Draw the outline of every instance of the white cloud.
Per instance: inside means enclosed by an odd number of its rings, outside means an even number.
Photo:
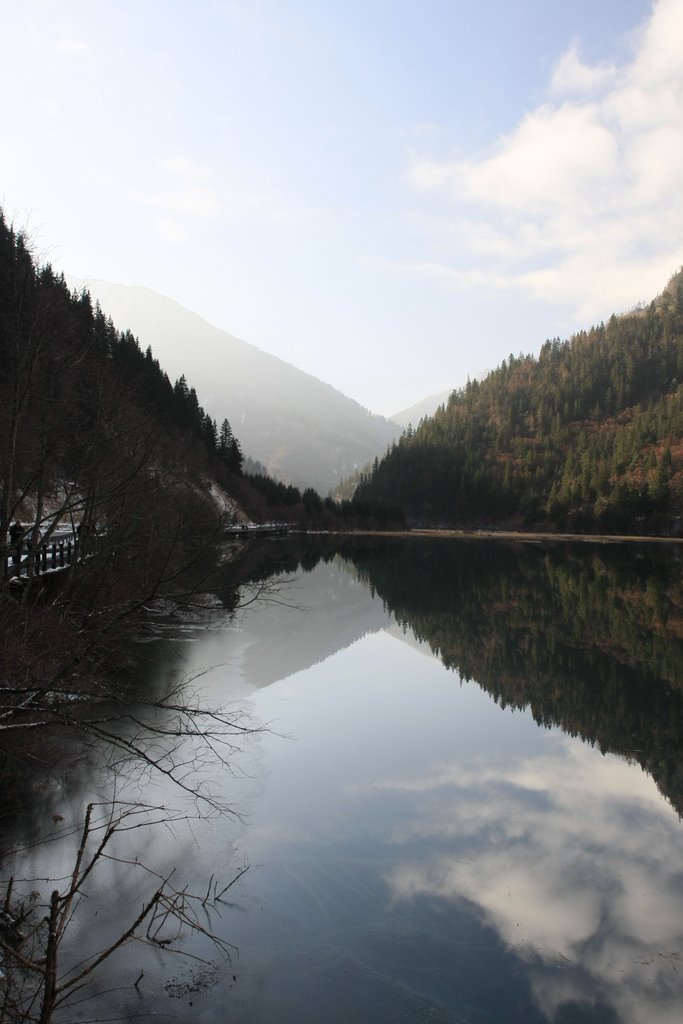
[[[166,179],[171,181],[171,188],[162,188],[157,191],[137,194],[136,198],[152,208],[163,211],[166,215],[196,218],[207,220],[218,219],[224,212],[223,204],[216,188],[211,182],[212,174],[210,169],[196,163],[181,155],[175,155],[162,159],[159,163]]]
[[[193,185],[185,182],[182,187],[140,197],[147,205],[157,208],[175,212],[177,214],[209,220],[218,218],[223,213],[223,207],[216,191],[211,185]]]
[[[447,204],[446,217],[455,223],[451,260],[422,261],[417,268],[462,289],[484,285],[570,305],[577,316],[598,318],[655,296],[683,259],[683,73],[683,3],[679,0],[658,0],[648,22],[635,39],[633,59],[619,69],[611,65],[589,66],[581,62],[575,42],[558,62],[550,84],[551,99],[525,115],[513,131],[497,140],[489,153],[480,157],[441,162],[425,158],[415,162],[408,179],[418,191],[438,193]]]
[[[178,222],[170,218],[161,216],[155,218],[154,223],[155,232],[164,241],[175,243],[185,242],[187,239],[187,233]]]
[[[456,199],[492,205],[502,211],[516,212],[523,217],[537,218],[546,210],[565,206],[568,200],[585,204],[596,190],[606,193],[618,170],[617,145],[612,133],[601,121],[599,109],[594,105],[584,106],[567,104],[557,108],[544,106],[527,116],[512,135],[502,139],[495,153],[483,160],[461,161],[445,166],[426,162],[416,166],[411,175],[413,182],[420,187],[448,189]]]
[[[574,41],[567,51],[556,65],[551,82],[551,91],[555,93],[564,94],[590,93],[602,87],[615,77],[616,70],[613,65],[605,65],[591,66],[583,63],[580,58],[577,45]]]
[[[160,160],[160,166],[170,173],[189,180],[208,180],[211,176],[211,171],[208,167],[196,163],[185,156],[180,154],[175,154]]]
[[[681,38],[683,38],[683,4],[678,0],[658,0],[654,7],[653,14],[644,31],[642,44],[634,62],[635,77],[649,85],[669,83],[676,80],[680,81],[682,57],[681,52]]]
[[[616,757],[561,737],[562,756],[551,754],[512,764],[481,763],[444,765],[420,780],[375,780],[372,787],[414,795],[394,833],[393,842],[408,852],[388,870],[387,880],[397,904],[425,894],[447,900],[467,899],[480,908],[506,945],[527,963],[531,986],[549,1021],[566,1000],[592,1001],[598,993],[625,1024],[676,1023],[680,1018],[680,991],[671,972],[680,958],[681,922],[676,880],[680,867],[678,820],[647,776]],[[425,839],[433,853],[430,857],[411,855]]]
[[[91,44],[85,39],[81,37],[69,36],[62,36],[54,42],[54,50],[57,52],[66,56],[74,56],[79,57],[88,54],[91,50]]]
[[[170,234],[181,231],[179,221],[197,219],[210,222],[232,219],[255,219],[272,223],[289,224],[294,220],[291,210],[281,203],[277,197],[265,191],[260,191],[244,183],[238,171],[233,168],[216,168],[201,164],[181,154],[173,154],[162,159],[157,163],[163,174],[163,184],[156,189],[134,194],[134,199],[159,212],[159,225],[175,225]]]

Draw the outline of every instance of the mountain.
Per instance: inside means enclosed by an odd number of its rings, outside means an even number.
[[[117,285],[97,280],[78,281],[78,286],[85,286],[119,328],[131,330],[144,350],[149,346],[172,378],[188,374],[204,407],[220,424],[226,416],[246,455],[262,463],[270,475],[299,487],[311,486],[324,496],[353,471],[382,453],[399,432],[395,424],[370,412],[329,385],[266,352],[223,331],[172,300],[146,288]]]
[[[452,394],[447,404],[404,436],[358,485],[357,501],[382,501],[402,506],[413,523],[632,533],[680,534],[683,530],[683,275],[680,271],[649,306],[610,319],[563,342],[556,338],[545,343],[538,356],[512,356],[482,380],[474,380]]]
[[[411,426],[416,428],[422,419],[433,415],[440,406],[447,404],[451,394],[465,384],[464,380],[461,384],[455,384],[447,390],[429,396],[410,407],[393,414],[390,419],[405,429]],[[469,380],[483,380],[491,370],[479,370],[475,375],[470,375]]]
[[[410,424],[415,428],[423,418],[433,415],[440,406],[446,404],[451,394],[453,389],[450,389],[439,393],[429,396],[412,406],[392,415],[391,420],[403,428],[407,428]]]

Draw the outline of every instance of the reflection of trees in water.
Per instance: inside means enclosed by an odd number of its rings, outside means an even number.
[[[446,665],[485,688],[501,706],[530,707],[539,725],[557,725],[599,747],[632,758],[653,776],[662,792],[683,812],[683,774],[679,756],[683,726],[683,600],[679,551],[670,548],[569,545],[523,545],[414,538],[405,541],[391,540],[345,548],[347,557],[401,623],[429,645]]]
[[[601,748],[634,759],[653,776],[661,790],[683,814],[683,774],[678,757],[683,729],[683,601],[681,551],[667,545],[517,544],[499,541],[408,538],[308,536],[249,546],[227,570],[238,578],[260,580],[272,573],[311,571],[320,559],[328,561],[341,556],[403,625],[428,644],[445,665],[486,689],[501,706],[529,707],[539,725],[557,725]]]
[[[82,684],[78,692],[63,686],[31,693],[32,701],[13,710],[10,746],[5,719],[1,761],[0,811],[5,827],[0,857],[4,874],[0,879],[0,1022],[34,1021],[47,1024],[61,1005],[77,994],[79,1000],[106,998],[102,988],[112,967],[109,959],[133,938],[160,950],[183,952],[189,938],[194,959],[197,941],[209,947],[207,955],[229,955],[229,944],[214,930],[211,917],[235,879],[207,878],[198,894],[175,882],[175,866],[158,869],[159,849],[141,849],[141,835],[168,834],[215,811],[232,813],[216,792],[218,774],[233,771],[244,738],[257,731],[240,706],[216,707],[205,703],[195,678],[179,678],[178,663],[157,672],[147,644],[126,648],[108,682]],[[212,573],[211,580],[228,615],[244,603],[279,599],[278,575],[313,568],[321,556],[319,547],[268,544],[240,547],[235,558]],[[94,786],[118,797],[98,806],[97,820],[88,807],[84,823],[55,814],[55,806],[78,805],[85,775]],[[159,609],[155,621],[178,627],[183,617],[217,614],[215,605],[198,597],[195,605],[182,607],[179,618],[172,605]],[[144,802],[147,782],[165,786],[172,799],[188,800],[194,814]],[[118,968],[132,993],[136,977],[128,959]],[[101,881],[113,864],[122,868],[120,874]]]
[[[123,673],[118,688],[107,689],[104,683],[77,691],[62,689],[32,694],[32,702],[14,710],[10,731],[21,740],[13,746],[18,791],[9,793],[6,773],[0,806],[4,824],[0,860],[0,1023],[50,1024],[59,1007],[76,995],[79,1002],[108,995],[99,991],[111,967],[110,958],[134,938],[160,950],[184,952],[185,940],[198,938],[225,956],[229,944],[212,929],[211,910],[217,910],[231,881],[206,880],[198,894],[174,882],[175,865],[162,872],[156,866],[157,854],[148,861],[140,847],[141,832],[175,834],[180,826],[215,812],[229,812],[220,795],[219,774],[234,770],[236,758],[248,736],[260,730],[238,704],[224,707],[207,704],[194,676],[144,682],[136,673]],[[95,819],[90,804],[83,823],[73,819],[82,787],[107,793]],[[146,802],[149,789],[189,804],[194,813]],[[101,880],[113,863],[123,869],[120,877]],[[141,876],[142,890],[127,896],[134,877]],[[131,987],[136,979],[129,968],[123,983]],[[100,941],[101,922],[110,923],[109,933]],[[104,909],[113,891],[119,899]],[[5,741],[2,752],[7,760],[10,752]]]
[[[85,768],[108,774],[89,784],[113,793],[102,802],[88,804],[83,824],[69,811],[50,815],[49,794],[30,806],[32,813],[16,823],[13,837],[4,832],[0,858],[5,876],[0,879],[0,1023],[50,1024],[59,1008],[77,995],[79,1002],[108,996],[101,988],[111,967],[110,958],[134,939],[160,950],[185,953],[185,941],[198,939],[229,960],[229,943],[214,930],[212,912],[218,912],[232,881],[209,878],[197,894],[176,881],[176,865],[163,870],[157,866],[159,849],[147,858],[139,835],[159,832],[175,836],[182,825],[192,829],[210,813],[234,814],[222,799],[216,781],[221,772],[233,771],[236,758],[248,736],[260,730],[240,707],[216,708],[206,705],[193,679],[183,679],[161,694],[126,698],[94,693],[63,722],[60,734],[54,721],[42,722],[43,748],[50,739],[54,755],[78,754],[78,737],[81,757],[70,786]],[[167,803],[146,803],[147,784],[181,801],[180,811]],[[128,962],[123,984],[138,987],[144,972],[136,979]]]
[[[243,872],[226,884],[218,884],[212,877],[205,892],[195,893],[174,883],[174,869],[164,874],[145,865],[138,855],[129,855],[126,842],[117,849],[116,840],[125,834],[162,826],[169,828],[187,820],[187,815],[174,814],[166,808],[115,802],[88,805],[68,877],[56,879],[33,879],[31,891],[9,879],[2,894],[0,918],[0,951],[3,970],[0,1022],[10,1024],[20,1021],[50,1024],[60,1009],[75,998],[81,1003],[94,998],[97,989],[84,992],[86,985],[102,985],[96,973],[105,965],[108,972],[117,953],[132,940],[166,952],[185,954],[183,940],[189,935],[201,937],[212,952],[229,962],[233,947],[216,933],[212,922],[232,885]],[[117,912],[104,912],[99,922],[95,921],[104,904],[92,878],[114,864],[124,870],[108,881],[115,884],[119,898]],[[81,931],[81,941],[67,942],[67,932]],[[89,918],[83,909],[92,901],[98,909]],[[133,986],[137,990],[145,975],[141,967]],[[135,884],[141,874],[142,890]],[[68,835],[75,836],[75,829],[66,829]],[[46,882],[52,892],[42,891]]]
[[[219,571],[223,592],[232,594],[242,580],[259,584],[273,575],[312,571],[320,560],[342,560],[376,594],[401,625],[429,645],[445,664],[482,686],[501,706],[530,707],[538,724],[558,726],[602,748],[635,759],[647,770],[679,811],[683,810],[683,782],[678,755],[683,723],[683,601],[679,553],[667,548],[511,544],[503,542],[373,538],[303,537],[249,546]],[[181,701],[173,707],[159,707],[160,695],[152,685],[143,687],[157,737],[166,737],[171,745],[158,751],[181,767],[177,715],[187,709]],[[129,727],[118,724],[118,771],[131,753],[126,744],[140,727],[141,701],[128,700]],[[38,807],[45,816],[49,810],[47,799]],[[46,899],[45,920],[54,911]],[[98,718],[110,709],[99,707]]]

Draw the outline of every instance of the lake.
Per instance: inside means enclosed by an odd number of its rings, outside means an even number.
[[[210,706],[228,704],[258,731],[236,738],[229,771],[204,755],[196,778],[235,813],[211,812],[166,780],[130,764],[116,775],[117,796],[163,806],[179,820],[131,832],[94,874],[71,928],[68,957],[100,945],[140,908],[153,879],[135,871],[136,861],[198,891],[241,875],[206,924],[236,948],[223,960],[201,935],[179,940],[195,961],[138,943],[125,946],[95,981],[96,998],[64,1011],[64,1020],[117,1019],[296,1024],[305,1022],[465,1024],[679,1024],[683,1002],[683,602],[680,548],[642,545],[534,544],[430,538],[308,539],[273,541],[265,553],[277,585],[228,621],[217,612],[208,622],[159,621],[155,640],[140,646],[146,660],[140,683],[157,691],[176,679],[189,679]],[[113,777],[93,753],[36,802],[27,834],[41,831],[35,821],[59,817],[58,832],[79,821],[88,800],[111,798]],[[73,836],[16,856],[23,880],[67,874],[77,841]]]

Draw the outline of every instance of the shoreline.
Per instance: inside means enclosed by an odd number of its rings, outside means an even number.
[[[430,537],[472,540],[504,540],[525,543],[537,543],[553,541],[566,543],[619,544],[623,543],[638,544],[646,543],[653,544],[683,544],[683,537],[665,537],[649,535],[587,534],[514,531],[437,528],[418,528],[411,530],[382,530],[372,531],[368,530],[330,531],[341,536],[424,537]],[[313,530],[308,532],[315,534],[321,532]]]

